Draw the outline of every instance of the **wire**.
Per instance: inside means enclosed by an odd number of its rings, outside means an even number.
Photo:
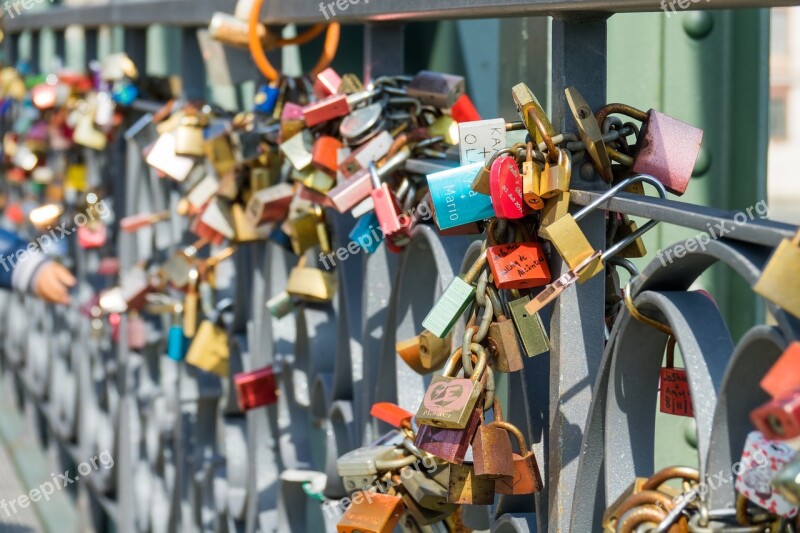
[[[301,45],[309,42],[318,36],[327,28],[327,32],[321,57],[309,74],[314,78],[331,64],[337,52],[341,30],[340,23],[333,23],[329,25],[321,24],[315,25],[304,33],[292,39],[277,39],[274,46],[279,47],[290,45]],[[266,78],[272,82],[279,80],[281,75],[272,65],[267,57],[258,32],[260,16],[263,0],[254,0],[248,22],[248,43],[250,52],[257,67]]]

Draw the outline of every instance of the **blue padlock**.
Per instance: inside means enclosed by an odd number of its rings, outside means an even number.
[[[366,253],[371,254],[377,250],[384,238],[384,235],[374,211],[359,218],[353,228],[349,235],[350,240],[359,244]]]
[[[281,228],[280,225],[276,225],[275,227],[269,235],[268,240],[272,241],[278,245],[289,251],[293,253],[293,250],[291,241],[291,237],[284,232]]]
[[[270,114],[273,112],[276,106],[280,92],[280,88],[267,85],[263,85],[258,88],[254,97],[254,110],[259,113]]]
[[[114,84],[112,92],[112,100],[123,106],[129,106],[138,98],[139,94],[138,88],[134,84],[127,82],[118,82]]]
[[[427,176],[432,201],[435,212],[435,220],[440,229],[444,230],[493,217],[495,213],[490,197],[476,192],[470,187],[478,172],[483,168],[484,162],[477,163],[435,173]]]
[[[167,354],[169,358],[176,361],[180,361],[184,360],[190,345],[190,339],[185,336],[182,327],[174,325],[169,328],[167,342]]]

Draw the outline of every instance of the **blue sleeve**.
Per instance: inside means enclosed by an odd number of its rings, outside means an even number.
[[[16,252],[27,248],[27,242],[23,240],[16,234],[0,228],[0,288],[8,289],[12,288],[12,276],[17,260]]]

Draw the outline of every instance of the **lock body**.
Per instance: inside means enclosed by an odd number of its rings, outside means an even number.
[[[492,323],[489,328],[487,336],[487,344],[490,366],[496,371],[505,373],[518,371],[524,369],[523,357],[519,346],[517,334],[513,321],[501,316],[499,321]]]
[[[445,290],[436,304],[423,321],[422,326],[436,336],[442,338],[447,336],[456,322],[474,298],[476,290],[474,286],[466,282],[461,277],[456,277]]]
[[[490,505],[494,502],[495,490],[495,480],[485,477],[480,477],[476,475],[472,464],[465,464],[458,465],[450,465],[450,476],[448,490],[448,501],[453,504],[466,505]]]
[[[450,463],[461,464],[480,423],[480,405],[473,410],[465,429],[452,429],[442,428],[425,425],[420,425],[413,443],[420,449]]]
[[[347,115],[352,111],[346,95],[333,95],[318,102],[305,106],[302,111],[306,125],[310,128],[323,123]]]
[[[455,429],[463,429],[467,426],[474,409],[481,395],[483,387],[479,381],[468,379],[443,376],[434,376],[424,396],[416,417],[418,423],[444,428]]]
[[[800,291],[786,289],[795,286],[797,273],[800,266],[800,231],[791,240],[786,239],[781,242],[766,265],[761,276],[753,288],[755,292],[784,309],[795,316],[800,318]]]
[[[374,445],[360,448],[351,451],[338,458],[336,462],[337,473],[342,477],[345,489],[351,493],[362,489],[376,482],[378,478],[378,469],[376,465],[376,461],[388,461],[396,458],[395,452],[398,448],[393,445]]]
[[[471,187],[473,181],[479,170],[483,168],[483,162],[434,173],[427,176],[436,222],[439,228],[444,230],[493,217],[495,213],[490,197],[476,192]]]
[[[213,373],[223,377],[228,375],[229,369],[229,357],[228,336],[226,330],[205,319],[199,326],[186,356],[186,362],[207,372]]]
[[[755,427],[762,432],[765,438],[771,440],[783,440],[792,439],[800,436],[800,388],[782,397],[775,399],[752,411],[750,417]]]
[[[510,156],[501,156],[495,160],[491,167],[489,182],[491,199],[497,218],[514,219],[519,219],[530,213],[531,209],[523,199],[522,178],[515,158]]]
[[[530,357],[550,351],[550,343],[543,323],[538,313],[529,314],[524,307],[530,302],[530,297],[525,296],[513,301],[509,303],[509,310],[527,356]]]
[[[294,267],[290,273],[286,290],[290,295],[305,301],[316,303],[326,303],[332,300],[336,290],[337,281],[335,275],[321,270],[317,268],[303,267]]]
[[[410,81],[407,87],[408,96],[419,99],[422,104],[442,108],[451,108],[456,102],[465,92],[465,82],[463,77],[442,73],[427,71],[421,71]]]
[[[190,342],[188,338],[184,334],[183,327],[177,326],[171,326],[168,333],[167,346],[167,354],[169,358],[175,361],[181,361],[185,358],[189,348]]]
[[[250,372],[239,373],[234,376],[234,384],[236,389],[239,408],[245,412],[249,410],[276,403],[278,398],[276,386],[275,373],[273,367],[268,367]]]
[[[337,533],[391,533],[400,520],[404,510],[403,502],[400,496],[389,495],[372,492],[361,491],[352,497],[352,504],[343,515],[337,525]]]
[[[319,169],[329,173],[335,176],[338,169],[337,152],[343,146],[341,142],[334,137],[324,135],[317,138],[313,145],[312,154],[312,163]]]
[[[525,450],[526,454],[522,455],[515,453],[512,454],[514,471],[513,477],[505,477],[496,480],[496,493],[501,494],[517,495],[526,494],[533,494],[541,491],[542,485],[541,474],[534,453],[529,450]]]
[[[530,242],[526,243],[512,243],[493,246],[487,248],[487,262],[491,270],[495,284],[498,289],[527,289],[547,285],[551,280],[551,275],[543,247],[540,242]]]
[[[456,510],[455,506],[448,503],[447,492],[447,488],[436,481],[433,477],[429,477],[428,473],[411,467],[405,467],[400,470],[400,474],[403,480],[403,485],[413,500],[420,506],[426,509],[442,512],[450,513]],[[450,467],[446,466],[438,470],[445,470]]]
[[[488,425],[481,425],[478,429],[472,442],[473,464],[475,475],[494,479],[514,476],[514,470],[511,441],[506,430]]]
[[[759,431],[752,431],[747,437],[741,459],[741,463],[744,468],[736,475],[735,490],[757,505],[769,510],[775,514],[785,517],[794,517],[798,512],[799,508],[788,501],[778,492],[772,490],[771,481],[785,466],[796,458],[797,452],[785,444],[767,439]]]
[[[500,118],[470,122],[458,121],[460,160],[462,166],[478,163],[488,163],[494,153],[499,150],[507,147],[507,135],[505,127],[505,120]]]

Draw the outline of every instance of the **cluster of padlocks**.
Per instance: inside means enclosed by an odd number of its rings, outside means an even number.
[[[55,72],[37,81],[10,67],[0,73],[7,218],[33,235],[52,234],[50,252],[70,258],[83,275],[72,313],[15,297],[5,317],[4,361],[49,407],[45,419],[56,434],[88,455],[107,449],[128,453],[116,433],[134,443],[132,479],[99,475],[92,481],[108,499],[134,484],[137,530],[230,529],[297,530],[309,506],[314,506],[322,527],[342,532],[461,531],[491,527],[488,510],[500,496],[534,496],[545,484],[529,431],[505,419],[496,381],[550,350],[548,328],[539,313],[574,284],[604,276],[607,335],[624,314],[669,337],[666,366],[660,372],[660,411],[677,416],[695,416],[687,370],[674,367],[676,337],[669,327],[637,310],[631,287],[638,272],[628,259],[647,256],[642,237],[656,222],[639,226],[622,213],[605,210],[607,249],[595,249],[578,224],[621,192],[643,195],[645,182],[662,198],[686,192],[700,148],[703,131],[661,113],[612,103],[594,112],[574,87],[564,94],[579,135],[557,132],[527,84],[509,87],[520,117],[482,120],[469,98],[463,77],[430,71],[366,80],[323,66],[309,78],[280,77],[258,88],[250,111],[234,114],[206,103],[171,98],[170,86],[141,75],[126,54],[112,54],[86,76]],[[705,531],[722,522],[745,531],[791,531],[800,505],[799,461],[794,447],[800,434],[800,345],[793,344],[760,383],[774,399],[751,413],[756,431],[748,437],[736,479],[737,502],[734,515],[713,514],[705,503],[701,472],[674,466],[637,481],[607,509],[601,526],[607,531]],[[400,291],[368,280],[373,256],[385,271],[401,256],[400,269],[435,264],[443,245],[420,247],[420,237],[439,236],[465,256],[462,271],[440,292],[420,269],[401,283],[437,293],[432,306],[423,310]],[[800,317],[787,264],[798,264],[800,234],[779,247],[754,290],[787,311]],[[346,304],[346,285],[364,284],[363,308],[387,309],[386,327],[356,355],[339,337],[350,338],[357,315]],[[587,167],[607,184],[598,199],[570,212],[570,178]],[[245,45],[253,39],[244,22],[219,14],[209,33],[228,44]],[[127,147],[128,178],[140,184],[122,195],[112,168],[121,142]],[[57,239],[52,229],[82,215],[75,239]],[[120,265],[114,245],[155,249]],[[311,457],[315,435],[328,442],[325,462]],[[151,195],[150,212],[139,212],[130,194]],[[414,334],[395,339],[394,322],[413,323]],[[140,116],[133,108],[143,100],[157,101],[152,112]],[[622,288],[616,268],[629,270],[632,281]],[[397,376],[392,391],[378,375]],[[123,382],[135,400],[121,403]],[[566,266],[563,274],[550,271],[560,258]],[[375,349],[384,336],[394,350]],[[371,402],[358,413],[351,408],[366,398]],[[249,253],[255,268],[236,262]],[[254,277],[268,263],[267,280]],[[114,350],[123,343],[124,365]],[[450,257],[458,273],[462,257]]]

